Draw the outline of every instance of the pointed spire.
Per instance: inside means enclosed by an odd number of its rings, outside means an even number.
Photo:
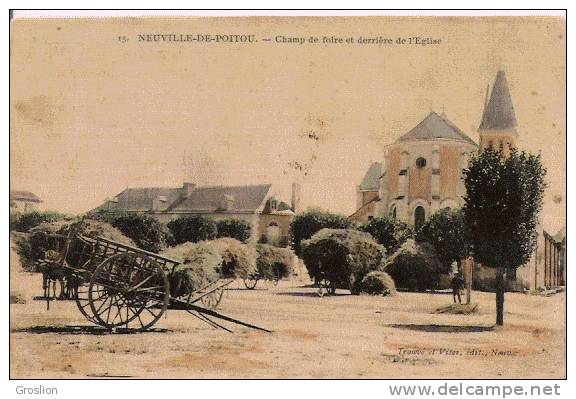
[[[485,107],[479,130],[498,130],[513,129],[517,124],[515,113],[511,98],[505,73],[504,71],[500,70],[497,74],[495,82],[489,99]]]

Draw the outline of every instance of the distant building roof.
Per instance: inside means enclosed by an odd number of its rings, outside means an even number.
[[[215,211],[219,210],[221,202],[225,195],[232,196],[233,200],[229,211],[255,211],[262,205],[271,187],[270,183],[265,185],[239,186],[205,186],[195,187],[187,198],[182,198],[169,207],[169,210],[182,211]]]
[[[10,200],[17,200],[33,202],[41,203],[42,201],[40,198],[31,192],[28,191],[10,190]]]
[[[108,201],[93,210],[123,211],[144,212],[153,210],[154,202],[160,200],[165,203],[160,211],[184,213],[188,212],[195,213],[222,211],[222,201],[230,202],[225,212],[254,212],[262,205],[269,192],[271,185],[226,186],[198,186],[190,185],[191,189],[187,192],[185,187],[169,188],[152,187],[148,188],[127,188],[116,196],[113,201]]]
[[[365,175],[360,185],[360,190],[379,190],[380,186],[380,178],[382,174],[382,164],[379,162],[373,162],[370,166]]]
[[[515,128],[517,124],[515,113],[505,73],[504,71],[498,71],[494,85],[488,102],[485,107],[479,130],[501,130]]]
[[[467,142],[476,146],[476,143],[444,116],[441,116],[434,112],[431,112],[428,116],[421,121],[418,125],[402,136],[397,140],[402,142],[407,141],[436,140],[434,139],[447,139]]]

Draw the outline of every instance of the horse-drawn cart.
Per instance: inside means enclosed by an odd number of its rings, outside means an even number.
[[[49,301],[50,290],[46,288],[46,281],[58,279],[64,280],[81,313],[91,322],[109,329],[127,329],[143,331],[152,327],[169,308],[182,309],[215,327],[230,331],[214,321],[212,317],[260,330],[269,331],[253,325],[236,320],[218,313],[213,310],[221,300],[225,287],[231,283],[233,279],[218,280],[195,291],[171,295],[170,282],[174,269],[181,262],[132,246],[123,244],[101,237],[91,237],[76,233],[71,229],[68,235],[52,234],[49,239],[57,244],[45,252],[38,262],[38,267],[44,274],[44,285],[45,295]]]

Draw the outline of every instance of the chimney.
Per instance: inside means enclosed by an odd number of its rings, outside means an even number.
[[[194,189],[195,189],[196,185],[196,184],[191,183],[187,182],[184,182],[183,185],[181,194],[182,198],[188,198],[191,194]]]
[[[300,210],[300,201],[301,189],[300,184],[294,182],[292,185],[291,207],[294,213],[298,213]]]

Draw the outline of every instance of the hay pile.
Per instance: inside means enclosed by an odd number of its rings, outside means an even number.
[[[382,271],[373,271],[369,273],[362,279],[360,291],[363,293],[371,295],[379,295],[384,296],[393,295],[396,291],[394,282],[392,278],[386,273]]]
[[[171,276],[170,285],[171,295],[177,297],[187,295],[209,284],[218,280],[220,276],[220,269],[222,262],[222,257],[210,246],[205,243],[193,243],[187,242],[176,246],[168,248],[159,254],[183,262],[175,267]]]
[[[256,262],[256,252],[255,248],[242,243],[235,239],[226,237],[202,242],[211,248],[222,257],[222,266],[220,270],[221,276],[225,278],[240,278],[244,279],[257,273]]]
[[[293,265],[295,258],[295,254],[290,249],[284,248],[280,248],[265,244],[259,244],[256,246],[257,256],[257,266],[258,274],[261,279],[274,280],[287,277],[294,272]]]
[[[17,251],[21,258],[22,263],[25,269],[29,271],[37,272],[35,265],[36,261],[45,257],[46,252],[51,250],[61,251],[66,237],[71,229],[81,234],[92,237],[100,236],[121,243],[129,245],[135,245],[133,241],[121,233],[120,231],[109,224],[101,221],[87,220],[80,221],[66,220],[60,220],[52,222],[45,222],[31,229],[29,233],[22,233],[17,236],[16,242],[18,246]],[[83,244],[74,241],[69,249],[67,260],[74,265],[81,265],[85,260],[85,249]],[[55,234],[64,236],[60,238],[54,238]]]

